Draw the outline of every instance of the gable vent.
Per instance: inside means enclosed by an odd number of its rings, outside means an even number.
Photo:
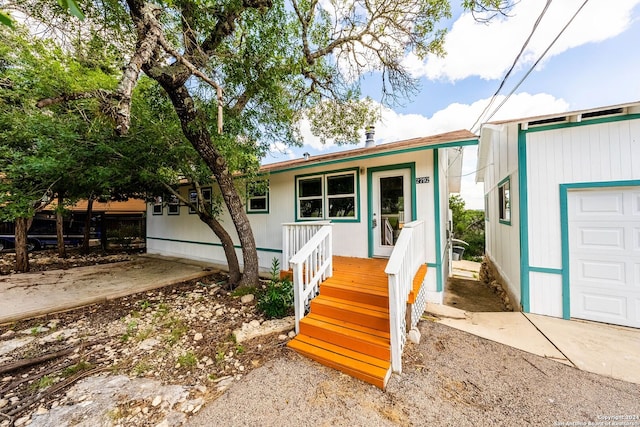
[[[568,117],[564,116],[560,116],[562,117],[556,117],[537,120],[529,122],[528,123],[529,126],[533,126],[540,125],[555,123],[566,122]]]
[[[615,109],[610,109],[595,111],[584,113],[582,115],[582,119],[585,119],[598,117],[618,114],[622,114],[623,112],[623,108],[613,108]]]

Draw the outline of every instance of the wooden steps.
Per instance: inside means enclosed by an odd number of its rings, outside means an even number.
[[[288,343],[289,347],[314,360],[384,389],[391,373],[387,279],[384,270],[386,260],[334,257],[333,277],[324,282],[320,287],[320,295],[312,300],[309,314],[300,321],[300,333]]]

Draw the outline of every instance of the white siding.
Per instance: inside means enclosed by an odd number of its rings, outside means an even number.
[[[580,126],[528,133],[526,146],[527,151],[528,230],[529,252],[529,266],[556,269],[562,269],[562,253],[559,188],[560,184],[616,181],[640,179],[640,119]],[[560,275],[555,279],[550,278],[548,274],[531,273],[529,278],[530,282],[530,311],[534,313],[561,316],[562,295],[560,287]]]
[[[530,307],[530,312],[549,316],[562,317],[562,276],[555,274],[551,274],[536,272],[530,272],[530,280],[531,288],[535,288],[537,292],[531,292]]]
[[[266,272],[270,266],[272,258],[277,257],[281,263],[282,235],[282,223],[295,222],[295,176],[335,171],[346,169],[358,168],[359,194],[360,209],[358,222],[334,223],[333,231],[334,253],[341,256],[368,257],[368,237],[367,168],[408,163],[415,163],[415,172],[417,177],[430,176],[430,183],[416,185],[417,218],[425,220],[428,246],[427,250],[428,262],[436,262],[435,245],[435,229],[433,157],[432,150],[423,150],[401,154],[376,157],[363,160],[351,161],[272,174],[270,175],[269,214],[248,214],[254,232],[261,268]],[[147,218],[148,252],[210,261],[224,265],[225,257],[221,247],[211,245],[220,243],[207,226],[198,219],[197,215],[189,215],[187,207],[182,207],[180,216],[168,216],[165,207],[163,215],[152,215],[150,207]],[[227,211],[224,209],[220,220],[232,237],[236,245],[240,243]],[[241,250],[237,249],[239,260],[242,264]],[[445,213],[441,218],[444,223],[447,217]],[[442,180],[446,181],[446,176],[442,176]],[[182,191],[187,192],[186,187]]]
[[[519,214],[518,164],[517,160],[518,152],[517,141],[518,135],[517,124],[505,125],[501,132],[495,132],[489,150],[484,182],[485,192],[488,196],[486,209],[487,209],[488,220],[485,224],[486,228],[486,253],[491,259],[509,288],[512,294],[516,297],[515,306],[520,305],[520,256],[519,233]],[[511,225],[500,223],[499,216],[498,183],[510,176]]]

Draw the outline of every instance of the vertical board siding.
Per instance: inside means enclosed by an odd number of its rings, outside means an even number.
[[[530,279],[531,288],[530,311],[532,313],[557,317],[562,317],[562,276],[555,274],[551,274],[536,272],[530,272]]]
[[[528,226],[529,248],[529,266],[557,269],[569,268],[562,265],[562,249],[559,190],[559,184],[616,181],[640,179],[640,142],[637,137],[640,133],[640,119],[596,124],[527,133],[527,176],[529,220]],[[562,298],[561,275],[531,272],[529,276],[530,283],[531,313],[562,317]]]

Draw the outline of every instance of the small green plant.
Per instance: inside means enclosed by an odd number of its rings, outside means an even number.
[[[218,348],[215,358],[218,365],[220,365],[224,362],[225,358],[225,350],[222,348]]]
[[[142,310],[144,310],[149,307],[151,306],[151,304],[148,300],[144,300],[139,303]]]
[[[198,361],[198,360],[194,353],[190,352],[188,352],[178,357],[177,362],[183,367],[192,367],[196,365]]]
[[[293,308],[294,296],[294,291],[292,282],[287,278],[279,279],[280,268],[279,261],[275,257],[272,262],[272,266],[270,271],[271,279],[264,290],[261,291],[258,297],[257,307],[267,318],[281,318],[290,314]]]
[[[172,318],[166,322],[164,326],[169,329],[169,334],[166,339],[169,344],[172,345],[176,344],[180,339],[188,330],[187,326],[181,319]]]
[[[32,388],[36,390],[40,390],[48,387],[54,384],[54,378],[45,375],[31,385]]]
[[[64,377],[68,377],[73,375],[79,372],[91,369],[93,366],[90,362],[81,361],[76,364],[73,365],[66,368],[62,371],[62,376]]]
[[[153,332],[153,329],[151,328],[147,328],[141,331],[138,331],[136,338],[139,341],[143,341],[148,338],[150,337]]]
[[[236,344],[236,354],[240,354],[244,353],[245,349],[244,348],[241,344]]]
[[[132,372],[137,376],[141,376],[152,369],[152,365],[148,363],[141,361],[134,366]]]
[[[133,320],[127,323],[127,330],[126,332],[120,339],[121,342],[127,342],[132,335],[136,332],[138,326],[137,321]]]

